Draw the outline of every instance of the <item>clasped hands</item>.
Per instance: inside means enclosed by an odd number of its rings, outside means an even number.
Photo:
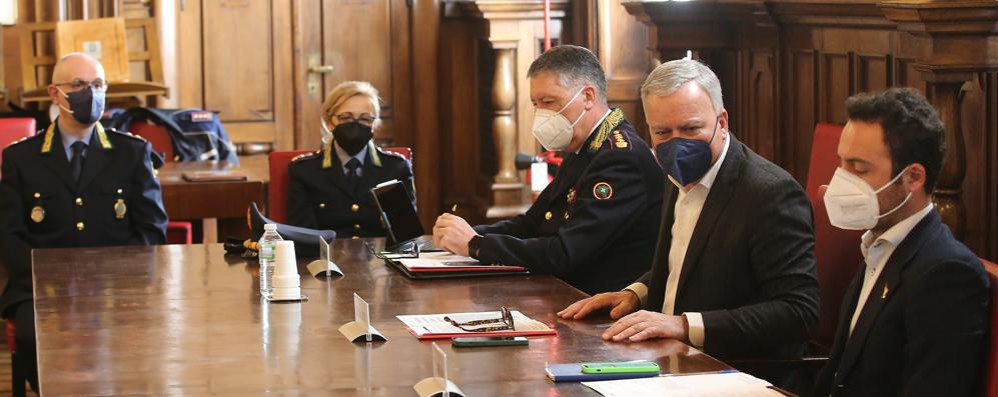
[[[603,309],[610,309],[610,317],[617,321],[602,334],[603,340],[618,342],[636,342],[656,338],[667,338],[676,339],[689,343],[688,324],[685,316],[668,315],[658,312],[643,310],[638,311],[640,304],[638,296],[630,290],[615,292],[601,293],[574,303],[556,314],[561,318],[568,320],[580,320],[595,311]]]

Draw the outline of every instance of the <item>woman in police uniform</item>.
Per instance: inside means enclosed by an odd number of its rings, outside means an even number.
[[[323,127],[322,148],[314,153],[294,159],[289,167],[290,179],[287,200],[287,219],[289,224],[309,228],[335,230],[338,238],[355,237],[379,237],[385,235],[370,189],[380,183],[395,179],[405,182],[415,207],[415,196],[412,189],[411,163],[400,155],[384,151],[373,144],[373,131],[380,125],[380,100],[377,90],[368,82],[348,81],[338,85],[328,94],[321,108]]]

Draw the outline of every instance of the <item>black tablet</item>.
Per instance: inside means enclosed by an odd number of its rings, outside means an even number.
[[[378,185],[370,190],[382,215],[382,219],[387,232],[386,247],[390,250],[421,237],[424,231],[410,197],[403,183],[398,180],[392,180]]]

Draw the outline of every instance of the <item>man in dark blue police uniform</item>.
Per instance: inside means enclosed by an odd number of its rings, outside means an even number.
[[[34,315],[32,297],[31,248],[49,248],[164,244],[167,219],[162,203],[159,183],[154,177],[150,144],[143,139],[103,128],[98,122],[104,107],[104,97],[107,86],[102,65],[90,56],[75,52],[60,59],[54,69],[48,91],[52,102],[60,108],[59,118],[49,128],[4,150],[0,188],[0,257],[10,277],[0,301],[0,312],[6,319],[14,319],[16,327],[15,371],[21,371],[37,391]]]
[[[665,178],[649,147],[636,133],[619,109],[608,109],[605,76],[595,55],[585,48],[573,46],[558,46],[546,52],[533,62],[528,73],[532,101],[536,110],[532,133],[546,149],[565,151],[566,158],[558,174],[525,214],[494,224],[471,227],[461,218],[447,213],[439,217],[433,229],[434,244],[457,254],[473,256],[483,262],[527,266],[531,272],[553,274],[577,288],[590,294],[623,288],[649,269],[657,237]]]

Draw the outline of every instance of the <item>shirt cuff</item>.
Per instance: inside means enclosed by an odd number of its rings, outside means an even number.
[[[633,292],[638,296],[640,302],[640,306],[644,307],[646,302],[648,293],[648,289],[646,285],[639,282],[635,282],[625,288],[625,289]]]
[[[700,348],[704,346],[705,332],[702,314],[697,312],[687,312],[682,315],[686,317],[689,327],[688,332],[689,340],[694,347]]]

